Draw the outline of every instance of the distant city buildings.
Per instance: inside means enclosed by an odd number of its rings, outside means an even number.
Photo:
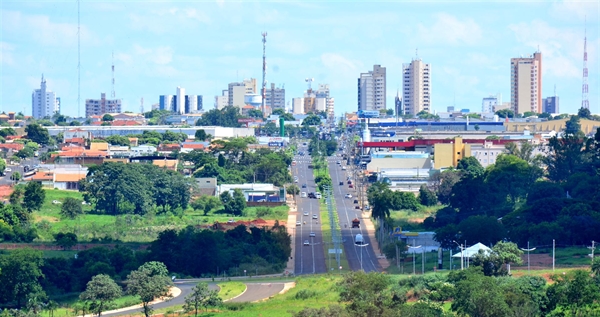
[[[292,101],[292,113],[295,114],[304,114],[304,98],[293,98]]]
[[[250,78],[240,82],[229,83],[228,88],[228,106],[232,106],[242,109],[245,105],[244,96],[248,94],[257,94],[256,78]]]
[[[358,110],[386,110],[386,68],[379,65],[374,65],[373,70],[366,73],[361,73],[358,79]]]
[[[285,87],[276,88],[274,83],[271,83],[270,89],[266,89],[265,98],[265,106],[270,108],[271,110],[278,109],[285,109]]]
[[[420,59],[417,58],[411,61],[411,63],[403,64],[403,97],[402,99],[404,114],[408,114],[415,115],[422,111],[430,112],[431,108],[431,65],[425,63]]]
[[[166,110],[174,112],[180,114],[185,114],[196,113],[200,112],[203,108],[203,99],[201,95],[185,95],[185,88],[177,87],[176,91],[176,95],[159,95],[159,110]]]
[[[491,96],[489,97],[483,98],[482,103],[482,112],[485,113],[490,113],[494,112],[495,107],[499,106],[498,105],[498,98],[495,96]]]
[[[318,89],[314,90],[309,87],[305,92],[303,98],[292,98],[292,114],[304,114],[322,112],[326,112],[328,119],[333,120],[335,116],[334,112],[335,110],[335,100],[330,95],[330,89],[328,84],[319,84]]]
[[[121,99],[106,99],[106,94],[101,92],[101,99],[86,99],[85,106],[85,116],[87,117],[103,115],[107,113],[122,113],[122,108]]]
[[[551,96],[553,97],[548,97],[544,99],[543,100],[543,112],[552,114],[556,114],[560,113],[559,106],[559,97],[557,96]]]
[[[223,90],[221,96],[215,96],[215,108],[220,110],[221,109],[225,108],[229,103],[229,99],[228,90]]]
[[[39,119],[52,116],[56,113],[60,113],[60,98],[56,97],[55,93],[47,89],[46,81],[42,74],[41,84],[40,89],[35,89],[32,94],[32,116],[37,119]]]
[[[527,58],[511,58],[511,106],[515,114],[522,114],[528,112],[540,113],[542,109],[542,99],[541,95],[542,89],[542,57],[541,52],[537,52]]]

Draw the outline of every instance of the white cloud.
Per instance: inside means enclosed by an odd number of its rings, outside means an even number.
[[[0,65],[4,65],[13,66],[15,65],[15,61],[13,56],[14,46],[6,42],[0,42]]]
[[[472,19],[466,19],[460,20],[454,16],[444,13],[439,13],[434,15],[435,19],[433,23],[429,26],[419,23],[417,27],[417,35],[416,37],[427,43],[457,45],[462,44],[466,44],[470,45],[478,43],[482,37],[482,31],[478,24]]]
[[[340,72],[345,71],[355,71],[358,69],[357,62],[351,60],[339,54],[333,53],[325,53],[321,55],[321,61],[324,66],[330,69],[335,70]]]
[[[133,51],[136,56],[134,56],[134,60],[138,61],[143,60],[151,62],[158,65],[166,65],[172,62],[173,56],[173,48],[166,46],[161,46],[154,48],[145,48],[138,44],[134,44]],[[121,54],[117,56],[120,60],[127,61],[131,61],[131,56],[125,54]]]

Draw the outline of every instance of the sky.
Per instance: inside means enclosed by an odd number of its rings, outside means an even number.
[[[402,64],[418,57],[431,65],[432,111],[446,111],[447,106],[481,112],[482,98],[502,93],[502,101],[510,102],[510,58],[528,56],[539,50],[542,54],[542,97],[559,95],[561,113],[576,113],[581,106],[584,35],[587,35],[589,100],[591,113],[600,113],[600,1],[383,1],[235,1],[80,1],[80,103],[78,97],[78,12],[76,0],[54,1],[1,0],[0,61],[0,112],[21,111],[31,115],[31,94],[34,89],[39,89],[42,73],[46,79],[48,88],[61,98],[61,113],[71,116],[85,115],[85,99],[99,99],[101,93],[111,94],[111,65],[114,61],[115,95],[123,100],[123,111],[140,112],[141,97],[146,112],[159,101],[159,95],[176,93],[177,86],[185,88],[187,94],[203,95],[204,110],[213,109],[215,97],[230,83],[253,77],[262,82],[262,32],[267,32],[267,82],[286,87],[286,101],[302,96],[307,87],[305,78],[314,78],[313,86],[329,84],[337,115],[357,109],[357,78],[377,64],[387,68],[387,107],[392,109],[397,89],[401,87]]]

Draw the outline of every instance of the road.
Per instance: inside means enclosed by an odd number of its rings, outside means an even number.
[[[241,295],[229,301],[232,302],[252,302],[257,301],[268,298],[272,296],[277,294],[283,290],[285,283],[246,283],[247,288],[245,292]]]
[[[302,225],[295,227],[294,237],[295,249],[295,275],[323,273],[327,273],[321,228],[321,220],[319,208],[319,199],[303,198],[299,195],[296,196],[297,204],[297,221],[301,221]],[[303,156],[296,156],[296,165],[292,167],[293,176],[298,176],[298,186],[301,192],[317,192],[312,169],[308,168],[311,161],[307,148],[300,146],[299,150],[308,153]],[[304,240],[309,240],[310,245],[304,246]],[[311,232],[315,233],[316,237],[310,237]],[[307,188],[302,188],[303,183],[307,185]],[[317,220],[313,219],[313,215],[317,215]],[[304,216],[304,212],[308,212],[308,216]]]
[[[181,289],[181,294],[169,301],[157,303],[151,306],[154,310],[159,309],[177,305],[182,305],[185,301],[185,297],[191,293],[192,288],[198,284],[198,280],[184,280],[177,282],[175,282],[175,286]],[[142,312],[144,308],[138,307],[136,308],[123,310],[118,312],[110,313],[103,313],[102,316],[109,317],[113,316],[128,315],[140,312]],[[209,283],[209,290],[219,290],[218,286],[214,283]]]
[[[16,165],[8,165],[5,167],[11,169],[10,173],[6,171],[4,176],[0,177],[0,185],[10,185],[14,183],[14,181],[10,179],[11,175],[16,172],[19,172],[22,178],[24,174],[24,167],[25,165],[29,165],[31,167],[40,164],[40,160],[37,158],[26,158]],[[9,160],[7,159],[7,164],[8,162]]]
[[[332,179],[334,196],[341,228],[343,243],[346,256],[351,270],[356,271],[361,270],[361,261],[364,272],[381,271],[382,269],[373,250],[368,233],[364,228],[360,209],[355,209],[356,204],[353,203],[356,198],[356,189],[350,189],[347,180],[349,173],[335,162],[341,161],[343,167],[346,163],[338,156],[332,156],[327,159],[330,173]],[[361,247],[355,245],[354,241],[356,234],[361,234],[364,239],[364,243],[370,245]],[[361,228],[351,228],[351,221],[355,218],[361,219]],[[344,196],[350,193],[353,197],[349,199]],[[343,181],[343,185],[338,184]]]

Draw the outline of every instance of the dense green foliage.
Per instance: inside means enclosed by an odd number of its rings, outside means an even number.
[[[163,263],[153,261],[145,263],[136,270],[132,271],[127,277],[127,293],[133,295],[139,296],[143,306],[143,311],[146,317],[148,317],[153,313],[153,308],[148,304],[156,298],[168,298],[172,297],[170,294],[169,289],[173,284],[169,276],[167,268]]]
[[[219,292],[216,290],[209,290],[208,283],[200,282],[193,288],[191,293],[185,298],[185,303],[183,306],[184,311],[189,312],[194,312],[194,316],[198,316],[199,309],[203,308],[208,309],[208,307],[214,307],[218,306],[222,304],[222,300],[218,295]]]
[[[239,127],[242,125],[238,121],[238,119],[242,118],[237,107],[228,106],[221,109],[213,109],[203,114],[201,118],[197,121],[196,126],[211,126],[234,127]]]
[[[27,138],[36,143],[44,145],[48,144],[50,141],[50,136],[48,130],[42,126],[36,123],[31,123],[25,127],[25,130]]]
[[[163,169],[152,164],[137,164],[105,163],[98,166],[91,167],[88,176],[80,182],[80,191],[84,192],[85,201],[94,203],[96,212],[113,215],[133,213],[143,215],[156,206],[164,211],[187,208],[191,194],[191,185],[190,181],[177,172]]]
[[[89,301],[91,310],[100,316],[107,304],[122,296],[122,290],[114,281],[111,277],[105,274],[100,274],[93,277],[91,281],[87,283],[86,290],[80,294],[80,300]]]
[[[270,230],[252,227],[248,228],[242,225],[226,232],[203,230],[199,230],[189,227],[179,232],[172,230],[163,231],[150,247],[150,255],[151,259],[165,263],[170,271],[192,276],[211,275],[238,267],[245,268],[254,273],[256,265],[263,270],[269,268],[274,272],[282,271],[291,253],[291,239],[284,226],[276,225]]]

